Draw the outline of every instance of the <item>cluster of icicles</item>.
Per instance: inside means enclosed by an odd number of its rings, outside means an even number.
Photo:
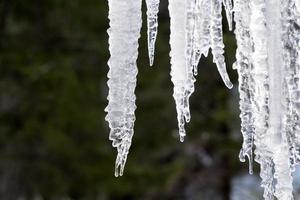
[[[171,50],[171,75],[174,86],[174,97],[176,105],[180,139],[183,142],[185,134],[184,124],[190,121],[189,98],[194,91],[195,74],[197,76],[197,66],[202,55],[207,56],[210,49],[213,56],[213,60],[227,88],[233,88],[226,71],[222,27],[222,8],[225,8],[229,29],[232,30],[234,20],[237,45],[236,61],[233,67],[238,71],[241,116],[241,130],[244,139],[240,155],[240,161],[249,160],[249,170],[252,174],[252,163],[254,159],[261,167],[260,174],[264,191],[264,198],[267,200],[276,198],[282,200],[293,199],[292,190],[292,173],[300,162],[300,0],[232,0],[189,0],[169,0],[169,7],[171,30],[170,40]],[[109,90],[106,120],[109,122],[112,145],[117,148],[118,153],[116,161],[115,176],[122,175],[134,132],[135,110],[135,98],[136,77],[138,72],[136,62],[138,55],[138,43],[142,22],[141,0],[109,0],[109,11],[110,27],[108,31],[111,57],[108,63],[110,68],[108,75],[108,82]],[[158,27],[159,0],[146,0],[147,8],[148,41],[150,65],[153,65],[155,44]]]

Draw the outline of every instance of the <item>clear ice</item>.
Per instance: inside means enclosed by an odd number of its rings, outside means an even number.
[[[169,0],[169,6],[171,33],[170,38],[171,50],[170,54],[171,58],[171,73],[172,81],[174,85],[174,91],[173,96],[175,100],[177,113],[177,117],[179,130],[180,139],[183,143],[186,132],[185,134],[184,124],[190,120],[189,102],[189,97],[192,91],[187,88],[188,84],[188,74],[190,73],[190,69],[187,66],[187,61],[185,53],[186,41],[186,34],[185,25],[186,20],[184,16],[186,16],[187,7],[188,1],[182,0]]]
[[[147,8],[147,17],[148,35],[148,50],[150,66],[152,66],[154,61],[155,48],[155,44],[157,36],[158,26],[158,18],[159,6],[160,0],[146,0]]]
[[[227,73],[224,55],[224,48],[222,26],[222,5],[224,4],[228,18],[228,23],[232,25],[232,2],[228,0],[169,0],[169,7],[171,32],[170,39],[171,50],[170,54],[171,58],[171,75],[174,86],[174,91],[173,96],[175,100],[180,139],[182,142],[186,133],[184,126],[186,122],[188,123],[191,119],[189,104],[189,99],[194,90],[195,75],[197,75],[197,66],[202,55],[207,56],[210,48],[213,55],[214,61],[221,76],[225,84],[228,88],[232,88],[233,86]]]
[[[240,156],[241,161],[245,161],[246,156],[249,160],[250,164],[250,173],[252,173],[252,163],[253,157],[260,165],[260,175],[262,179],[262,186],[264,189],[264,199],[269,200],[275,199],[284,200],[289,200],[293,199],[292,190],[292,173],[295,169],[295,165],[299,163],[299,111],[300,107],[299,74],[300,30],[299,23],[299,11],[297,11],[297,0],[234,0],[234,8],[236,28],[235,33],[237,41],[236,63],[234,65],[238,72],[239,78],[239,85],[241,117],[241,130],[244,138]]]
[[[108,78],[109,78],[108,83],[109,90],[108,99],[109,103],[105,110],[107,112],[106,119],[109,122],[110,132],[109,138],[112,142],[113,147],[117,148],[117,152],[118,152],[115,165],[115,176],[122,176],[124,168],[134,132],[135,112],[136,107],[135,102],[136,98],[135,96],[136,78],[138,71],[136,62],[138,55],[138,40],[140,36],[141,24],[142,24],[141,15],[141,8],[142,0],[128,0],[124,1],[116,0],[109,0],[109,12],[110,28],[108,29],[109,39],[109,48],[111,56],[108,62],[109,67]]]
[[[261,185],[264,189],[264,199],[269,200],[277,199],[282,200],[293,200],[292,174],[296,165],[300,163],[300,0],[169,0],[170,25],[171,33],[170,37],[171,79],[174,85],[174,91],[173,96],[175,100],[180,139],[182,142],[186,134],[184,126],[190,119],[189,98],[194,91],[194,84],[197,73],[197,66],[202,55],[206,57],[210,50],[221,77],[228,88],[234,87],[227,74],[224,53],[222,18],[222,7],[224,7],[229,29],[233,30],[233,20],[235,25],[234,31],[237,43],[236,58],[233,68],[237,70],[239,83],[241,130],[243,137],[243,142],[239,157],[242,162],[249,161],[249,172],[253,174],[253,161],[257,162],[260,166]],[[135,103],[134,89],[135,91],[137,70],[136,61],[141,25],[141,0],[109,0],[109,16],[110,20],[109,39],[111,57],[109,61],[109,92],[106,118],[111,128],[110,137],[118,151],[116,163],[116,176],[122,175],[133,134]],[[148,44],[150,65],[153,65],[155,44],[158,24],[157,17],[159,6],[159,0],[146,0],[147,6]]]

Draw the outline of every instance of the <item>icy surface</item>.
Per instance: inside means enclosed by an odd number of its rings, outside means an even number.
[[[128,0],[124,1],[114,0],[109,0],[109,13],[110,27],[108,31],[109,37],[109,48],[111,56],[108,63],[109,67],[108,79],[109,92],[108,97],[109,103],[105,110],[107,113],[106,120],[109,122],[110,132],[109,138],[112,142],[113,147],[117,148],[118,153],[115,166],[115,176],[122,175],[131,143],[132,139],[135,117],[134,113],[136,108],[135,101],[136,98],[134,93],[136,85],[136,77],[138,72],[136,62],[138,54],[138,40],[140,36],[141,22],[141,0]]]
[[[157,35],[158,27],[158,20],[159,4],[160,0],[146,0],[147,8],[147,17],[148,35],[148,50],[150,66],[152,66],[154,61],[155,48],[155,44]]]

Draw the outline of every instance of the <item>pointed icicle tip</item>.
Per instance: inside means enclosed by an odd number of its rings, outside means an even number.
[[[154,63],[154,55],[150,55],[149,53],[149,61],[150,67],[152,67]]]
[[[126,158],[123,158],[119,157],[121,158],[118,157],[115,164],[115,177],[117,177],[122,176],[124,171],[126,160]]]
[[[184,124],[183,126],[179,128],[179,130],[180,142],[184,142],[184,141],[186,134],[184,127]]]
[[[232,89],[233,87],[233,83],[230,81],[226,82],[225,83],[225,84],[228,89]]]
[[[148,48],[149,60],[150,66],[153,66],[155,53],[155,45],[157,36],[158,28],[158,18],[159,6],[160,0],[146,0],[147,8],[147,14],[148,40]]]
[[[180,142],[182,142],[183,143],[185,139],[185,136],[181,135],[180,136]]]

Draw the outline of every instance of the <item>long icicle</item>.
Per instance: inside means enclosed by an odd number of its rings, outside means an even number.
[[[187,0],[169,0],[169,7],[171,32],[170,39],[171,50],[170,54],[171,58],[171,73],[172,81],[174,85],[174,91],[173,96],[175,100],[177,113],[177,117],[179,130],[180,141],[184,142],[184,138],[186,134],[184,126],[186,121],[187,123],[190,119],[189,102],[189,92],[186,87],[187,85],[188,71],[186,55],[185,48],[186,50],[186,32],[185,28],[186,20],[184,16],[186,16],[187,8]]]
[[[255,144],[255,160],[261,165],[261,171],[262,185],[264,188],[264,198],[267,200],[273,200],[274,198],[292,200],[292,179],[291,174],[295,167],[299,153],[297,150],[297,125],[299,117],[297,109],[297,98],[299,89],[298,76],[299,62],[297,62],[297,57],[299,50],[299,28],[296,28],[295,24],[297,20],[294,0],[254,0],[250,2],[243,0],[235,0],[235,9],[236,35],[238,47],[235,66],[238,70],[240,86],[240,101],[242,128],[244,143],[240,155],[241,160],[244,161],[245,156],[251,159],[252,155],[253,143]],[[250,9],[246,7],[250,4]]]
[[[254,0],[249,3],[251,9],[250,26],[251,36],[253,39],[253,51],[250,58],[253,62],[253,71],[252,71],[254,83],[254,96],[253,98],[255,127],[254,142],[256,148],[255,151],[255,160],[260,164],[261,170],[260,175],[262,179],[262,183],[261,184],[264,189],[264,198],[267,200],[273,199],[274,191],[274,181],[273,172],[274,166],[272,158],[273,153],[269,147],[267,141],[270,136],[268,131],[269,125],[269,105],[270,93],[268,65],[268,50],[267,46],[268,30],[266,26],[267,21],[265,12],[266,8],[266,4],[265,0]]]
[[[282,40],[286,47],[283,49],[284,77],[284,82],[286,89],[286,94],[284,94],[285,100],[286,111],[285,113],[287,117],[285,121],[286,131],[287,140],[289,148],[289,153],[291,169],[293,172],[295,169],[295,165],[299,163],[300,159],[300,125],[299,121],[300,117],[300,86],[299,82],[300,74],[300,62],[299,57],[300,53],[300,28],[297,28],[297,24],[297,20],[290,20],[298,18],[300,21],[300,16],[295,8],[297,4],[292,0],[282,1],[283,17],[282,15],[283,23],[283,33]],[[300,27],[299,23],[298,27]]]
[[[292,189],[292,180],[289,162],[288,146],[287,145],[285,124],[283,123],[284,119],[284,113],[283,98],[285,89],[283,82],[283,75],[284,70],[283,57],[282,26],[281,0],[268,0],[266,4],[266,25],[268,29],[268,38],[267,42],[268,50],[267,54],[268,56],[269,74],[270,102],[269,107],[270,119],[270,123],[268,144],[268,148],[273,152],[274,172],[274,177],[277,181],[276,182],[274,195],[279,199],[289,200],[293,200]]]
[[[136,78],[138,71],[136,63],[138,52],[138,40],[140,36],[141,22],[141,0],[128,0],[124,1],[116,0],[109,0],[109,11],[110,27],[108,31],[109,37],[109,48],[111,56],[108,63],[110,69],[108,73],[108,84],[109,90],[108,99],[109,103],[105,110],[107,113],[106,119],[109,123],[110,131],[109,139],[112,140],[112,145],[117,148],[118,153],[115,166],[115,176],[122,176],[127,157],[131,144],[134,128],[135,115],[134,113],[136,108],[135,101],[136,98],[134,93],[136,85]]]
[[[238,70],[239,91],[240,97],[240,106],[241,114],[240,112],[241,124],[241,131],[244,139],[241,151],[239,157],[242,162],[245,162],[245,157],[247,157],[249,161],[249,173],[252,174],[253,172],[253,140],[255,127],[254,126],[254,119],[253,115],[254,111],[253,106],[254,98],[254,87],[253,89],[254,80],[252,74],[252,68],[253,64],[250,58],[252,51],[252,42],[250,34],[250,29],[249,25],[251,13],[249,0],[237,0],[235,3],[235,20],[236,26],[235,33],[237,42],[236,61],[233,68]]]

